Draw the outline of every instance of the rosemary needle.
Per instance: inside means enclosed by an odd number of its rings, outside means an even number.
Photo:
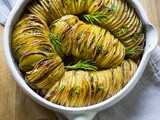
[[[57,93],[58,93],[62,92],[65,88],[67,86],[63,85],[60,89],[58,89]]]
[[[88,14],[83,15],[84,19],[87,19],[85,20],[93,24],[93,22],[96,22],[94,21],[101,23],[102,20],[104,23],[106,18],[107,20],[107,11],[102,11],[104,12],[99,12]]]
[[[124,26],[120,28],[119,27],[119,32],[122,33],[123,33],[127,32],[128,26]]]
[[[143,50],[143,48],[139,46],[136,47],[126,52],[126,55],[132,55],[138,52],[142,52]]]
[[[62,45],[59,39],[52,33],[50,33],[50,39],[52,43],[54,46],[54,47],[59,55],[62,57],[64,56],[62,51],[61,48]]]
[[[119,13],[118,12],[118,9],[116,5],[113,4],[111,8],[111,11],[115,14]]]
[[[131,37],[134,41],[138,40],[141,36],[141,33],[139,33],[135,32]]]
[[[87,70],[94,71],[98,70],[98,67],[92,64],[91,65],[91,61],[82,61],[80,60],[77,64],[70,66],[65,66],[65,68],[70,69],[74,70],[73,69],[75,70],[80,69]]]
[[[85,20],[93,24],[95,22],[101,23],[101,20],[104,24],[105,22],[105,20],[108,19],[108,15],[110,12],[108,11],[112,11],[112,13],[117,14],[118,13],[118,9],[116,5],[113,4],[111,7],[112,8],[106,8],[109,9],[101,12],[99,12],[88,14],[84,14],[83,16]]]

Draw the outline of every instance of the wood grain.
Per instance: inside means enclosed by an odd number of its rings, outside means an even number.
[[[4,56],[3,43],[3,35],[4,27],[0,25],[0,70],[0,120],[58,120],[58,119],[53,111],[51,111],[41,106],[34,101],[22,91],[20,87],[17,85],[12,76],[7,66],[6,61]],[[152,23],[154,24],[160,34],[160,20],[159,16],[160,12],[160,0],[140,0],[143,6],[146,11],[149,18]]]

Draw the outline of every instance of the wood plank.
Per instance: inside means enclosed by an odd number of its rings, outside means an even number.
[[[38,104],[34,101],[22,91],[20,87],[17,85],[12,76],[7,66],[6,61],[4,56],[3,45],[3,41],[2,39],[3,35],[4,27],[0,25],[0,59],[1,57],[0,66],[0,84],[1,82],[0,89],[0,119],[5,120],[58,120],[54,112],[43,107]],[[140,0],[143,6],[146,11],[151,22],[154,24],[160,34],[160,20],[159,16],[160,12],[160,0]]]
[[[160,19],[159,15],[160,13],[160,9],[159,4],[160,6],[160,0],[139,0],[142,5],[144,8],[147,14],[149,19],[154,26],[155,26],[158,31],[159,34],[160,32]],[[160,35],[159,37],[159,43],[160,41]]]
[[[0,64],[0,84],[1,82],[0,91],[0,120],[56,120],[58,119],[53,111],[47,109],[38,104],[34,101],[27,95],[23,92],[21,88],[17,85],[10,72],[6,63],[5,56],[4,58],[3,44],[2,40],[3,36],[4,27],[0,25],[0,55],[1,59]]]

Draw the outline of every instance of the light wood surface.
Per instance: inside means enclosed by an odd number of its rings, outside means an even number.
[[[17,85],[12,76],[9,70],[4,56],[3,43],[3,34],[4,28],[1,24],[0,26],[0,120],[58,120],[58,119],[53,111],[51,111],[41,106],[34,101],[22,91],[20,87]],[[140,1],[145,9],[151,22],[154,24],[160,34],[160,0],[140,0]]]

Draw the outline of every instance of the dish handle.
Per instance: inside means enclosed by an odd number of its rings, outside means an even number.
[[[68,119],[69,120],[92,120],[95,116],[97,113],[98,112],[85,112],[83,113],[76,114],[74,113],[64,113],[64,114]]]
[[[152,52],[156,47],[158,44],[158,33],[155,27],[154,28],[154,24],[153,26],[149,21],[148,24],[145,25],[146,27],[145,26],[146,30],[146,34],[147,32],[146,36],[146,40],[148,44],[147,44],[145,48],[148,53],[147,54]]]

